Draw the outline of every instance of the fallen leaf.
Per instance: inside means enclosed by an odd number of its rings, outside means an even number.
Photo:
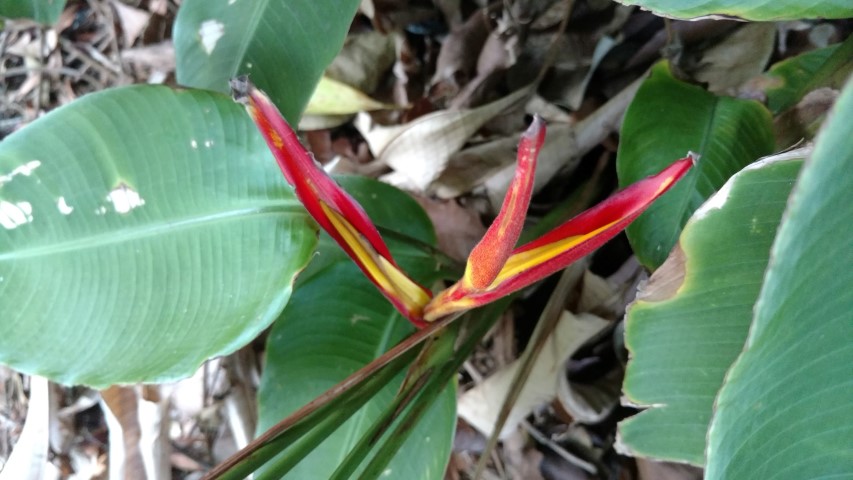
[[[387,127],[371,128],[360,116],[356,121],[356,126],[365,138],[376,158],[390,166],[397,172],[405,176],[418,191],[423,191],[444,169],[451,155],[459,150],[471,136],[484,124],[499,113],[522,104],[531,92],[530,87],[526,87],[496,101],[474,109],[458,110],[443,110],[426,115],[399,127]]]
[[[461,262],[465,261],[473,248],[480,240],[486,232],[486,228],[482,223],[478,212],[461,206],[454,200],[433,199],[422,195],[415,195],[414,197],[429,216],[435,229],[439,248],[443,252],[452,258]]]
[[[34,479],[49,478],[48,469],[53,466],[48,462],[49,442],[50,394],[50,387],[47,378],[34,375],[30,377],[30,396],[26,419],[23,428],[11,454],[0,472],[0,480]]]
[[[562,316],[556,328],[539,356],[535,361],[533,369],[527,380],[500,433],[499,438],[506,438],[534,408],[550,401],[556,396],[559,377],[563,371],[562,365],[579,347],[611,324],[607,321],[588,313],[575,315],[566,311]],[[478,385],[461,396],[458,403],[458,415],[486,436],[490,435],[503,402],[519,364],[518,360],[494,374]]]
[[[694,72],[694,76],[698,81],[707,83],[709,91],[720,94],[735,94],[738,88],[745,82],[763,73],[773,52],[777,30],[775,24],[771,22],[756,22],[746,24],[717,44],[705,51],[699,63],[699,68]]]
[[[452,97],[456,95],[462,86],[468,83],[476,74],[478,58],[491,28],[487,10],[481,9],[473,13],[460,27],[453,29],[443,42],[436,61],[436,70],[431,82],[431,97]]]
[[[129,47],[137,40],[144,31],[148,24],[152,14],[146,11],[129,6],[117,0],[111,0],[111,4],[115,10],[121,27],[122,36],[125,46]]]
[[[305,115],[351,115],[363,111],[398,108],[394,105],[385,104],[375,100],[354,88],[346,84],[328,77],[324,75],[320,80],[305,110]]]
[[[161,399],[156,386],[139,387],[123,386],[113,386],[101,391],[102,407],[109,430],[109,461],[110,478],[167,478],[171,471],[169,456],[171,448],[169,443],[168,430],[169,417],[167,413],[167,402]],[[148,398],[139,390],[146,389]]]
[[[344,83],[362,92],[374,93],[384,76],[394,63],[396,54],[393,37],[376,31],[370,31],[348,35],[341,51],[335,58],[326,70],[326,76]]]

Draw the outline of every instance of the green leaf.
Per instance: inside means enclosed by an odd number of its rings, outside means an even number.
[[[414,330],[409,323],[398,314],[391,305],[327,236],[322,234],[318,262],[313,262],[299,280],[293,299],[273,328],[268,342],[266,364],[259,393],[260,413],[259,431],[265,430],[387,350]],[[455,388],[451,383],[388,467],[393,473],[392,478],[423,479],[442,478],[449,455],[455,423]],[[395,188],[375,181],[357,177],[344,177],[341,184],[362,204],[376,225],[388,227],[399,233],[432,244],[436,242],[429,219],[415,201]],[[402,380],[402,376],[388,386],[289,473],[289,478],[328,478],[358,440],[391,401]],[[400,265],[419,282],[428,285],[437,280],[436,261],[421,250],[397,241],[389,241],[389,247]]]
[[[758,162],[738,173],[694,215],[685,227],[674,252],[641,291],[636,302],[629,308],[626,319],[626,343],[631,353],[624,383],[624,394],[633,404],[652,407],[620,424],[621,441],[632,454],[703,465],[706,435],[716,395],[722,384],[725,373],[742,350],[769,257],[770,249],[788,197],[802,161],[783,158]]]
[[[178,13],[173,34],[176,52],[176,72],[178,83],[227,93],[229,79],[240,74],[249,74],[256,85],[267,93],[290,123],[295,125],[323,72],[341,48],[352,19],[360,2],[356,0],[255,0],[251,1],[217,0],[184,0]]]
[[[849,133],[853,120],[853,82],[848,82],[816,143],[814,152],[804,167],[793,193],[771,253],[771,262],[755,310],[755,316],[744,351],[730,371],[717,400],[717,408],[709,433],[707,478],[764,478],[787,479],[816,478],[847,478],[853,470],[853,424],[849,420],[849,413],[853,408],[853,340],[853,287],[853,273],[851,251],[853,204],[849,201],[853,187],[853,139]]]
[[[802,99],[806,88],[811,81],[815,73],[832,55],[837,50],[837,45],[811,51],[782,61],[772,66],[760,79],[766,85],[767,105],[773,114],[777,114],[793,106]]]
[[[740,169],[772,151],[774,144],[771,115],[763,106],[756,102],[716,96],[698,87],[673,79],[666,62],[654,66],[649,78],[643,83],[627,111],[623,123],[617,161],[617,169],[620,185],[624,187],[661,170],[691,150],[701,155],[697,167],[656,202],[626,230],[639,261],[652,270],[663,262],[676,242],[682,227],[698,207]]]
[[[66,0],[0,0],[0,17],[11,18],[27,18],[46,25],[52,25],[56,23],[66,4]]]
[[[853,17],[853,4],[847,0],[825,0],[817,2],[809,0],[698,0],[616,0],[626,5],[636,5],[645,10],[649,10],[660,16],[686,19],[712,15],[736,17],[746,20],[757,21],[774,21],[829,18],[844,18]]]
[[[0,285],[0,361],[26,373],[43,375],[62,383],[101,386],[117,383],[168,381],[190,374],[208,357],[227,354],[248,342],[273,321],[289,298],[294,275],[303,268],[315,245],[315,227],[282,179],[274,160],[243,109],[223,95],[153,86],[134,86],[88,95],[49,114],[0,142]]]

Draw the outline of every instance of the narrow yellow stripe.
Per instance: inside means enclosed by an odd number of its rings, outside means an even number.
[[[511,256],[492,284],[488,288],[493,288],[505,280],[518,274],[524,271],[545,263],[549,261],[575,246],[576,246],[606,230],[618,222],[617,220],[583,235],[567,237],[551,243],[520,253]]]
[[[390,283],[394,285],[395,291],[404,299],[404,303],[411,306],[415,306],[419,309],[431,300],[429,295],[418,285],[382,256],[378,256],[377,260],[384,273],[389,277]]]
[[[365,266],[373,280],[384,290],[390,293],[413,311],[420,310],[430,299],[426,292],[386,259],[377,253],[361,234],[345,218],[321,201],[320,206],[332,224],[353,251],[361,264]]]

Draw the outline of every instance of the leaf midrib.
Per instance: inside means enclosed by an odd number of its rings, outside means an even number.
[[[128,228],[117,231],[107,231],[94,235],[56,243],[0,253],[0,262],[66,253],[117,244],[150,237],[166,233],[172,233],[201,226],[236,220],[250,216],[288,213],[305,215],[302,206],[294,203],[287,205],[278,204],[235,209],[215,212],[178,219],[147,224],[133,228]]]

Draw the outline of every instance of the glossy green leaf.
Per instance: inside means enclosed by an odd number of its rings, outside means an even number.
[[[850,198],[853,187],[853,139],[850,128],[853,123],[853,82],[848,82],[816,142],[814,152],[803,168],[771,252],[771,261],[755,310],[755,315],[744,352],[729,372],[716,403],[716,410],[709,433],[707,479],[752,478],[794,479],[811,478],[848,478],[853,470],[853,423],[848,419],[853,407],[853,315],[853,252],[851,248],[853,208]]]
[[[740,169],[772,151],[774,143],[770,113],[757,102],[716,96],[696,86],[679,81],[672,77],[668,65],[663,62],[654,67],[649,78],[643,83],[626,113],[622,128],[617,164],[620,185],[624,187],[661,170],[688,151],[700,154],[698,165],[677,185],[659,199],[626,230],[639,261],[652,270],[664,261],[677,240],[682,227],[698,207]]]
[[[241,74],[249,74],[253,83],[268,94],[291,124],[296,124],[323,72],[341,48],[353,17],[360,2],[356,0],[239,0],[184,0],[179,10],[173,33],[176,52],[176,71],[178,83],[227,93],[229,79]]]
[[[20,18],[27,18],[46,25],[51,25],[55,24],[64,8],[67,0],[0,0],[0,17],[11,18],[15,19]]]
[[[803,0],[641,0],[616,0],[627,5],[635,5],[661,16],[676,18],[694,18],[712,15],[734,17],[746,20],[757,21],[775,21],[824,18],[844,18],[853,17],[853,4],[848,0],[825,0],[819,1]]]
[[[201,91],[179,91],[157,86],[135,86],[88,95],[45,116],[0,142],[0,301],[3,313],[0,323],[0,361],[26,373],[43,375],[61,383],[103,386],[115,383],[167,381],[190,374],[207,358],[228,353],[247,343],[274,320],[288,299],[294,275],[305,265],[316,243],[314,226],[285,184],[270,153],[242,108],[225,96]]]
[[[319,262],[313,262],[299,280],[292,300],[272,329],[268,343],[266,365],[259,393],[261,432],[384,352],[413,331],[411,325],[395,311],[392,306],[324,233],[321,237]],[[448,387],[389,466],[393,478],[420,479],[441,479],[448,459],[455,423],[455,387]],[[401,234],[430,243],[436,242],[431,224],[422,209],[408,196],[390,186],[359,177],[345,177],[342,183],[362,205],[377,225],[386,226]],[[358,440],[391,401],[400,384],[401,376],[381,392],[293,470],[287,478],[328,478]],[[420,250],[386,236],[394,257],[414,278],[427,286],[437,279],[435,260]]]
[[[704,459],[705,441],[716,395],[722,384],[725,373],[742,350],[769,257],[770,249],[794,181],[802,163],[801,158],[760,161],[739,172],[695,214],[685,227],[675,251],[655,273],[629,309],[626,318],[626,343],[631,353],[624,384],[624,394],[632,403],[651,408],[619,424],[622,443],[631,454],[702,465]]]

